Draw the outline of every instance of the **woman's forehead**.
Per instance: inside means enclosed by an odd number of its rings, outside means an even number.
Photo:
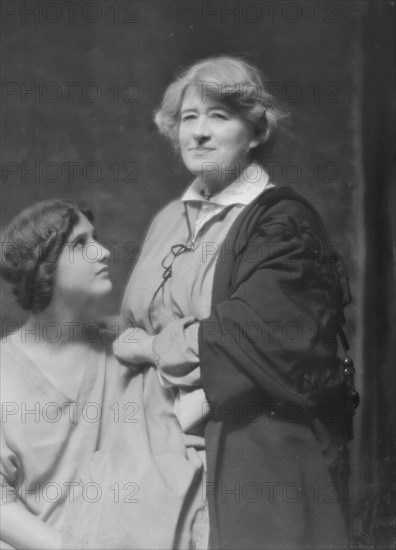
[[[69,240],[72,240],[77,236],[81,234],[92,234],[94,230],[94,228],[90,221],[87,219],[85,215],[80,212],[79,215],[79,220],[73,228],[69,238]]]
[[[203,83],[198,85],[190,86],[186,89],[182,103],[181,110],[188,109],[193,109],[199,107],[205,106],[208,108],[212,108],[216,107],[221,108],[228,108],[224,101],[221,101],[221,95],[215,95],[216,90],[208,86],[211,83]]]

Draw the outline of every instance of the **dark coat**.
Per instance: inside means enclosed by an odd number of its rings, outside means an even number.
[[[351,425],[342,360],[338,358],[337,328],[343,321],[343,307],[350,299],[347,280],[341,259],[331,245],[321,219],[311,204],[289,188],[276,188],[266,191],[244,210],[235,222],[221,248],[215,274],[211,315],[200,324],[199,338],[201,371],[204,389],[211,408],[205,432],[207,457],[207,495],[209,507],[211,548],[300,549],[343,548],[346,543],[346,521],[342,510],[346,502],[347,472],[347,442],[350,437]]]

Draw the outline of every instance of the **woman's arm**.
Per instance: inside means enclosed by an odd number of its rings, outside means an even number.
[[[158,335],[151,336],[141,328],[132,327],[123,332],[114,344],[114,351],[117,358],[124,362],[143,365],[148,363],[156,366],[161,381],[165,386],[194,387],[200,384],[199,358],[198,351],[198,338],[199,322],[192,316],[170,322]]]
[[[1,540],[9,544],[18,550],[57,550],[61,548],[61,533],[52,528],[48,525],[26,510],[20,503],[15,502],[11,502],[0,507],[1,527]]]
[[[154,361],[153,342],[154,336],[150,336],[144,329],[135,326],[126,329],[116,340],[113,345],[114,352],[117,358],[123,362],[132,363],[136,365],[141,365],[149,363],[153,365]]]
[[[203,384],[208,400],[214,403],[239,400],[259,392],[263,400],[279,405],[289,403],[299,408],[311,407],[321,393],[339,389],[343,382],[341,362],[337,357],[337,324],[341,318],[343,301],[338,270],[339,264],[337,255],[323,232],[323,228],[313,212],[294,201],[283,201],[267,211],[251,230],[244,248],[234,266],[231,279],[221,283],[230,289],[229,297],[215,304],[209,317],[200,323],[199,344]]]

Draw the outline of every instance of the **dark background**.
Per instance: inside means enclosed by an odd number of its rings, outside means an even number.
[[[3,225],[20,209],[42,199],[57,197],[83,202],[94,210],[100,239],[112,252],[111,272],[115,290],[103,305],[107,314],[117,313],[125,286],[150,221],[160,207],[181,193],[192,179],[169,146],[157,133],[152,117],[165,89],[179,69],[199,59],[219,54],[240,55],[262,69],[276,96],[292,113],[268,162],[268,169],[278,185],[291,185],[312,201],[322,214],[335,245],[345,258],[354,299],[347,311],[347,331],[357,369],[357,383],[364,401],[357,416],[355,442],[351,445],[353,473],[351,519],[351,536],[358,547],[391,548],[392,504],[389,500],[392,429],[389,420],[394,412],[394,359],[391,346],[392,304],[391,257],[392,245],[390,160],[393,147],[393,43],[394,3],[357,1],[242,2],[160,1],[76,1],[72,7],[63,1],[2,1],[2,144],[1,221]],[[15,304],[9,288],[3,284],[1,299],[2,328],[9,322],[22,322],[25,314]]]

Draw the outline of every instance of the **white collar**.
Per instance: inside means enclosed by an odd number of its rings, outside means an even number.
[[[256,163],[252,163],[243,171],[239,177],[220,192],[208,200],[203,197],[201,193],[203,189],[201,178],[196,178],[187,189],[181,199],[185,203],[192,201],[196,201],[224,206],[228,206],[236,204],[240,204],[247,205],[263,191],[267,186],[273,186],[269,182],[269,176],[262,166]]]

